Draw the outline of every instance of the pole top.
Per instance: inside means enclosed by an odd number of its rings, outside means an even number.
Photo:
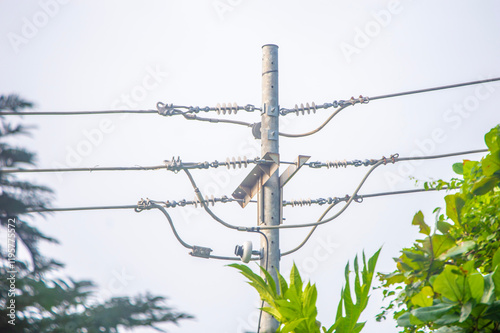
[[[262,48],[267,47],[274,47],[278,48],[278,45],[274,44],[264,44],[262,47]]]

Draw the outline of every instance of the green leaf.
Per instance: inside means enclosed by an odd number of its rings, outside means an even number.
[[[440,294],[450,300],[454,302],[461,302],[465,300],[466,294],[464,288],[464,276],[454,273],[458,271],[458,267],[451,265],[447,265],[443,271],[436,277],[433,284],[433,288],[435,292]]]
[[[492,278],[493,273],[487,274],[489,275],[484,276],[484,292],[482,297],[480,303],[485,304],[492,304],[495,300],[495,285]]]
[[[486,177],[480,177],[474,184],[472,188],[472,193],[475,195],[483,195],[489,192],[496,186],[498,182],[498,178],[493,176],[490,176]]]
[[[280,332],[285,333],[289,333],[294,331],[296,327],[300,325],[306,318],[299,318],[301,319],[294,320],[284,325]]]
[[[412,223],[412,225],[416,225],[420,228],[419,232],[426,235],[430,235],[430,227],[425,223],[424,218],[422,211],[418,211],[414,216]]]
[[[480,303],[484,293],[484,280],[483,276],[479,273],[478,272],[474,272],[472,273],[467,275],[466,280],[470,290],[471,296],[475,299],[477,303]]]
[[[455,257],[459,255],[461,255],[468,252],[473,248],[475,247],[476,243],[473,241],[465,241],[460,243],[460,244],[449,249],[445,252],[440,255],[439,259],[444,261],[445,260],[449,258]]]
[[[424,286],[420,292],[411,298],[411,302],[415,305],[419,306],[420,307],[427,307],[432,306],[434,293],[431,287],[427,286]]]
[[[443,234],[447,234],[452,226],[452,225],[446,222],[442,221],[437,221],[436,224],[437,229]]]
[[[397,318],[397,322],[398,326],[405,327],[412,326],[412,324],[410,322],[410,314],[408,311]]]
[[[284,277],[277,271],[278,280],[279,280],[280,295],[285,295],[288,289],[288,285]]]
[[[446,213],[449,218],[454,222],[460,225],[461,225],[461,218],[460,213],[465,203],[464,199],[461,197],[460,193],[454,193],[456,194],[451,194],[446,196],[445,198],[446,206]]]
[[[463,162],[458,162],[460,163],[454,163],[452,166],[453,171],[458,174],[461,175],[463,175]]]
[[[460,315],[457,313],[446,313],[434,321],[434,324],[441,325],[448,325],[456,323],[458,323],[460,319]]]
[[[495,269],[499,264],[500,266],[500,248],[498,249],[497,249],[493,257],[492,265],[492,269]]]
[[[430,249],[429,240],[431,238],[432,244],[432,253],[434,257],[438,257],[456,244],[454,239],[451,236],[447,235],[441,235],[435,234],[431,237],[428,237],[424,242],[424,246]]]
[[[441,328],[435,331],[435,333],[465,333],[466,331],[467,330],[461,327],[457,326],[446,327],[445,325],[445,327],[441,327]]]
[[[500,322],[500,300],[496,301],[489,306],[484,314],[484,318],[498,322]]]
[[[491,176],[497,173],[500,169],[500,149],[499,151],[493,152],[489,154],[486,157],[485,156],[481,162],[483,173],[486,176]],[[497,181],[498,183],[498,178]]]
[[[292,267],[292,269],[290,273],[290,283],[289,288],[295,288],[298,297],[300,297],[302,292],[302,287],[303,283],[295,263],[294,263]]]
[[[495,288],[495,294],[497,298],[500,298],[500,268],[497,266],[492,274],[492,278]]]
[[[467,320],[472,310],[472,302],[469,301],[462,306],[460,316],[459,322],[462,323]]]
[[[420,320],[424,322],[430,322],[436,320],[455,307],[457,305],[441,303],[433,306],[418,308],[411,311],[411,314],[418,318]]]
[[[490,151],[495,151],[500,149],[500,128],[497,124],[497,126],[491,129],[485,136],[485,142]]]

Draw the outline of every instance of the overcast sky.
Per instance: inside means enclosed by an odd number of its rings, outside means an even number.
[[[89,1],[69,0],[12,1],[0,0],[0,94],[15,93],[35,103],[38,111],[133,109],[155,109],[157,102],[197,106],[214,106],[218,103],[261,104],[261,45],[272,43],[279,45],[280,104],[283,108],[306,102],[320,104],[359,95],[372,96],[500,76],[499,59],[500,5],[499,1],[259,1],[237,0],[192,1]],[[127,211],[58,212],[45,218],[30,219],[45,232],[61,241],[61,245],[43,246],[44,253],[66,263],[65,276],[95,280],[101,287],[101,297],[129,295],[147,291],[170,297],[169,305],[196,316],[197,320],[181,322],[180,327],[165,325],[169,332],[235,332],[256,331],[258,295],[227,262],[194,258],[176,241],[163,215],[157,211]],[[280,138],[281,160],[293,161],[298,154],[311,155],[311,161],[377,158],[397,153],[401,156],[429,155],[484,148],[483,135],[499,122],[500,83],[490,84],[375,101],[345,109],[317,134],[301,139]],[[19,138],[17,143],[38,153],[38,168],[155,165],[178,155],[185,161],[218,161],[235,156],[258,157],[260,147],[248,127],[203,123],[153,115],[39,116],[25,116],[23,123],[37,126],[31,138]],[[444,193],[427,193],[367,199],[353,205],[335,221],[321,227],[302,250],[281,260],[282,273],[287,276],[294,260],[303,274],[318,286],[318,319],[325,325],[332,325],[342,285],[344,264],[365,250],[369,255],[383,246],[377,270],[387,272],[394,270],[393,258],[417,237],[417,228],[410,225],[413,215],[421,208],[430,224],[434,223],[433,208],[444,205]],[[163,171],[39,174],[24,177],[55,189],[54,207],[101,205],[132,205],[142,198],[161,200],[194,199],[194,193],[185,175]],[[169,210],[180,233],[189,243],[213,248],[215,254],[232,256],[234,246],[250,239],[257,246],[260,236],[224,229],[198,208],[177,208]],[[342,169],[302,169],[285,188],[284,200],[334,197],[352,193],[366,171],[366,167]],[[403,163],[377,168],[359,193],[369,193],[415,188],[415,181],[453,177],[451,165],[462,158],[451,158],[418,163]],[[192,172],[204,194],[230,195],[249,171],[219,169]],[[214,206],[214,212],[236,225],[256,225],[256,206],[250,205],[244,209],[233,203]],[[311,115],[282,117],[281,130],[292,133],[307,132],[322,123],[333,109]],[[366,332],[398,332],[391,320],[376,324],[374,317],[382,305],[380,295],[375,291],[365,314]],[[287,224],[316,220],[326,206],[283,209]],[[281,231],[281,248],[284,252],[301,242],[307,230]],[[258,123],[261,114],[242,112],[230,118]],[[148,329],[136,329],[134,333],[154,332]],[[478,154],[464,158],[481,158]]]

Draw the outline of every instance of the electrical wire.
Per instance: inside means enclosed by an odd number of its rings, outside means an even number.
[[[196,195],[206,212],[216,221],[228,228],[237,230],[242,231],[248,231],[249,229],[248,227],[239,226],[233,225],[229,223],[224,221],[211,211],[197,186],[195,181],[188,169],[183,169],[183,170],[189,179],[192,185]]]
[[[386,165],[388,161],[387,162],[387,158],[384,157],[371,167],[365,175],[353,193],[349,198],[346,203],[337,213],[330,217],[326,219],[322,219],[316,222],[290,225],[266,226],[261,226],[259,230],[279,229],[298,228],[311,227],[320,225],[324,224],[333,220],[342,214],[357,196],[358,191],[362,186],[370,174],[379,166],[383,164]],[[462,155],[476,153],[487,152],[489,149],[479,149],[473,150],[460,152],[436,155],[427,156],[409,157],[401,158],[395,155],[391,156],[390,162],[395,163],[401,161],[419,160],[426,159],[433,159],[449,157]],[[328,206],[327,211],[331,209],[336,203],[334,202]]]
[[[362,195],[355,195],[354,201],[359,203],[363,202],[363,198],[371,198],[375,197],[392,195],[405,194],[435,191],[446,190],[450,189],[447,187],[443,187],[439,189],[435,188],[431,188],[425,189],[425,188],[405,190],[398,191],[384,192],[374,193]],[[293,253],[303,247],[312,235],[318,226],[316,224],[310,231],[303,241],[299,245],[292,249],[288,251],[282,253],[282,257]],[[333,204],[328,207],[318,220],[321,221],[328,212],[337,204],[343,201],[348,200],[348,196],[341,198],[335,197]]]
[[[170,216],[164,207],[160,205],[153,203],[151,203],[146,209],[155,208],[161,211],[165,216],[174,234],[174,235],[181,245],[189,249],[194,249],[194,246],[191,245],[182,240],[182,239],[177,232],[172,220]],[[143,210],[141,210],[136,210],[136,212],[139,212]]]
[[[78,115],[89,115],[112,114],[158,114],[158,110],[102,110],[98,111],[38,111],[40,112],[34,111],[19,112],[11,111],[0,111],[0,115],[4,116],[5,115],[15,115],[22,116],[26,115],[35,116],[55,116]]]
[[[341,111],[347,107],[351,105],[349,104],[340,107],[333,112],[319,127],[311,131],[305,133],[299,134],[294,134],[279,132],[279,135],[284,137],[295,138],[308,136],[314,134],[318,132],[326,126],[333,118],[336,115]]]
[[[176,172],[185,169],[200,169],[217,168],[223,166],[229,168],[246,168],[250,164],[256,164],[267,163],[268,161],[260,158],[248,159],[240,156],[236,159],[234,156],[232,159],[228,158],[224,161],[218,161],[216,160],[212,162],[207,161],[203,162],[182,162],[179,157],[176,159],[166,160],[164,165],[149,166],[115,167],[98,167],[62,168],[25,169],[0,169],[0,173],[40,173],[63,172],[84,172],[107,171],[142,171],[166,169],[167,170]],[[289,162],[283,161],[282,164],[296,164],[293,162]]]
[[[396,93],[383,95],[372,97],[370,97],[370,100],[373,100],[389,98],[402,96],[406,95],[422,93],[434,91],[454,88],[466,86],[491,82],[500,81],[500,78],[490,78],[492,79],[487,79],[455,84],[441,86],[409,91]]]
[[[250,123],[241,121],[232,120],[217,118],[210,118],[200,117],[193,114],[184,114],[184,117],[189,120],[196,120],[214,123],[227,123],[245,126],[250,127],[254,126],[254,123]]]
[[[184,115],[192,113],[215,111],[219,114],[221,113],[225,114],[240,110],[244,110],[248,112],[252,112],[256,110],[262,111],[262,109],[249,104],[245,106],[239,106],[233,103],[218,105],[215,107],[203,107],[181,106],[170,104],[170,105],[159,102],[157,104],[157,110],[113,110],[91,111],[46,111],[32,112],[0,111],[0,115],[16,115],[20,116],[25,115],[49,116],[70,115],[87,115],[110,114],[130,113],[139,114],[158,114],[166,116],[177,115]],[[500,81],[500,78],[487,79],[455,84],[441,86],[409,91],[389,94],[372,97],[364,97],[369,101],[402,96],[406,95],[422,93],[448,89],[491,82]],[[343,103],[348,103],[355,100],[351,99],[339,104],[337,103],[325,103],[325,106],[317,105],[316,108],[327,108],[338,105],[347,106]],[[295,110],[293,109],[281,109],[284,110]],[[186,109],[186,111],[182,111],[179,109]],[[291,113],[287,111],[285,114]]]

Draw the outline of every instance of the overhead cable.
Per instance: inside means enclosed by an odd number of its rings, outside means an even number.
[[[251,104],[240,106],[235,103],[227,103],[218,104],[214,107],[184,106],[158,102],[156,110],[114,110],[92,111],[31,111],[27,112],[5,111],[0,111],[0,115],[36,115],[40,116],[81,115],[116,114],[124,113],[147,114],[159,114],[165,116],[181,115],[213,111],[219,114],[235,114],[239,111],[243,110],[249,112],[262,111],[262,109]],[[360,96],[359,98],[352,98],[348,100],[341,100],[330,103],[317,104],[313,103],[299,106],[296,104],[294,108],[284,108],[280,109],[280,115],[286,115],[292,113],[298,114],[315,113],[317,109],[326,109],[331,108],[344,107],[358,103],[366,104],[370,101],[381,99],[397,97],[413,94],[423,93],[454,88],[491,82],[500,81],[500,77],[467,82],[409,91],[369,97]]]

